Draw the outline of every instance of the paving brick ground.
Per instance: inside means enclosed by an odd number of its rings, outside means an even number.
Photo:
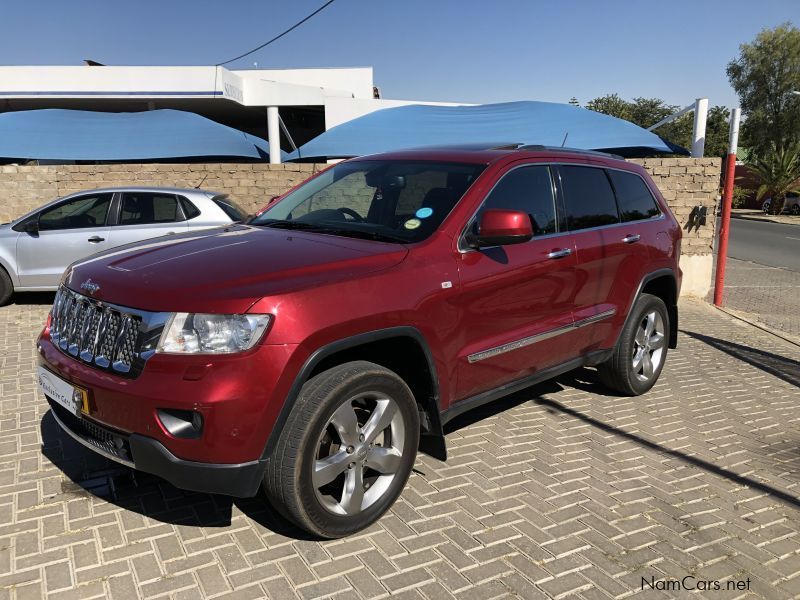
[[[766,266],[752,262],[729,258],[727,263],[725,288],[723,305],[748,319],[768,327],[795,341],[800,342],[800,272],[782,268]]]
[[[452,457],[446,464],[420,456],[408,487],[389,515],[368,531],[345,540],[318,543],[275,519],[259,498],[245,501],[182,492],[150,476],[135,474],[99,460],[60,434],[34,388],[34,336],[48,309],[37,303],[0,308],[0,598],[196,598],[200,597],[275,598],[448,598],[563,598],[686,597],[684,591],[641,591],[642,579],[664,582],[685,577],[722,581],[723,590],[698,594],[710,598],[798,598],[800,589],[800,349],[696,302],[683,302],[680,349],[671,353],[660,383],[645,397],[633,399],[609,395],[587,369],[526,391],[455,423],[446,436]],[[749,580],[749,591],[724,591],[728,581]]]

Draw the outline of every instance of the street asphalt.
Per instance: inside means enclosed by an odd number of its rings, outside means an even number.
[[[783,224],[766,221],[756,221],[739,218],[732,218],[728,253],[728,257],[752,262],[771,267],[778,267],[800,272],[800,225]]]

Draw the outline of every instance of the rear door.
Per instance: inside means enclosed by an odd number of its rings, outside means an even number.
[[[41,211],[38,216],[39,231],[35,233],[21,232],[17,239],[16,256],[20,288],[48,288],[57,286],[63,272],[71,263],[107,248],[109,235],[108,216],[113,194],[108,192],[86,194],[71,198]]]
[[[130,191],[121,193],[110,231],[109,247],[113,247],[165,235],[188,231],[188,224],[181,205],[176,195],[167,193],[149,191],[145,192]]]
[[[550,166],[540,164],[526,164],[510,168],[493,187],[472,222],[476,224],[482,210],[493,208],[520,210],[530,214],[534,231],[534,238],[525,243],[487,248],[462,250],[459,259],[460,289],[454,296],[453,307],[464,326],[459,330],[458,378],[456,398],[463,399],[531,374],[569,359],[572,333],[572,313],[575,289],[575,254],[571,236],[564,232],[559,222]]]
[[[636,222],[622,220],[612,181],[612,176],[627,190],[631,183],[624,174],[617,176],[618,171],[605,169],[599,166],[561,165],[558,168],[560,185],[563,196],[568,228],[574,237],[577,254],[577,273],[579,280],[583,282],[575,302],[575,320],[583,334],[577,338],[576,354],[582,354],[608,346],[607,342],[623,319],[628,305],[649,260],[647,237]]]

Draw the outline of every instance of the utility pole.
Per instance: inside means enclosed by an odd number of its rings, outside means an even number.
[[[722,201],[722,211],[718,245],[714,295],[714,304],[722,307],[723,299],[725,272],[727,259],[731,208],[735,175],[736,158],[741,108],[734,108],[731,112],[730,121],[729,148],[726,160],[725,180]]]

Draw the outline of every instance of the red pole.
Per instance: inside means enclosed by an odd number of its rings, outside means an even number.
[[[729,152],[726,159],[725,180],[722,201],[722,210],[717,252],[717,260],[713,303],[717,306],[722,306],[723,298],[725,273],[727,258],[730,223],[731,208],[735,176],[736,156],[740,115],[740,109],[736,108],[731,111],[730,123]]]

